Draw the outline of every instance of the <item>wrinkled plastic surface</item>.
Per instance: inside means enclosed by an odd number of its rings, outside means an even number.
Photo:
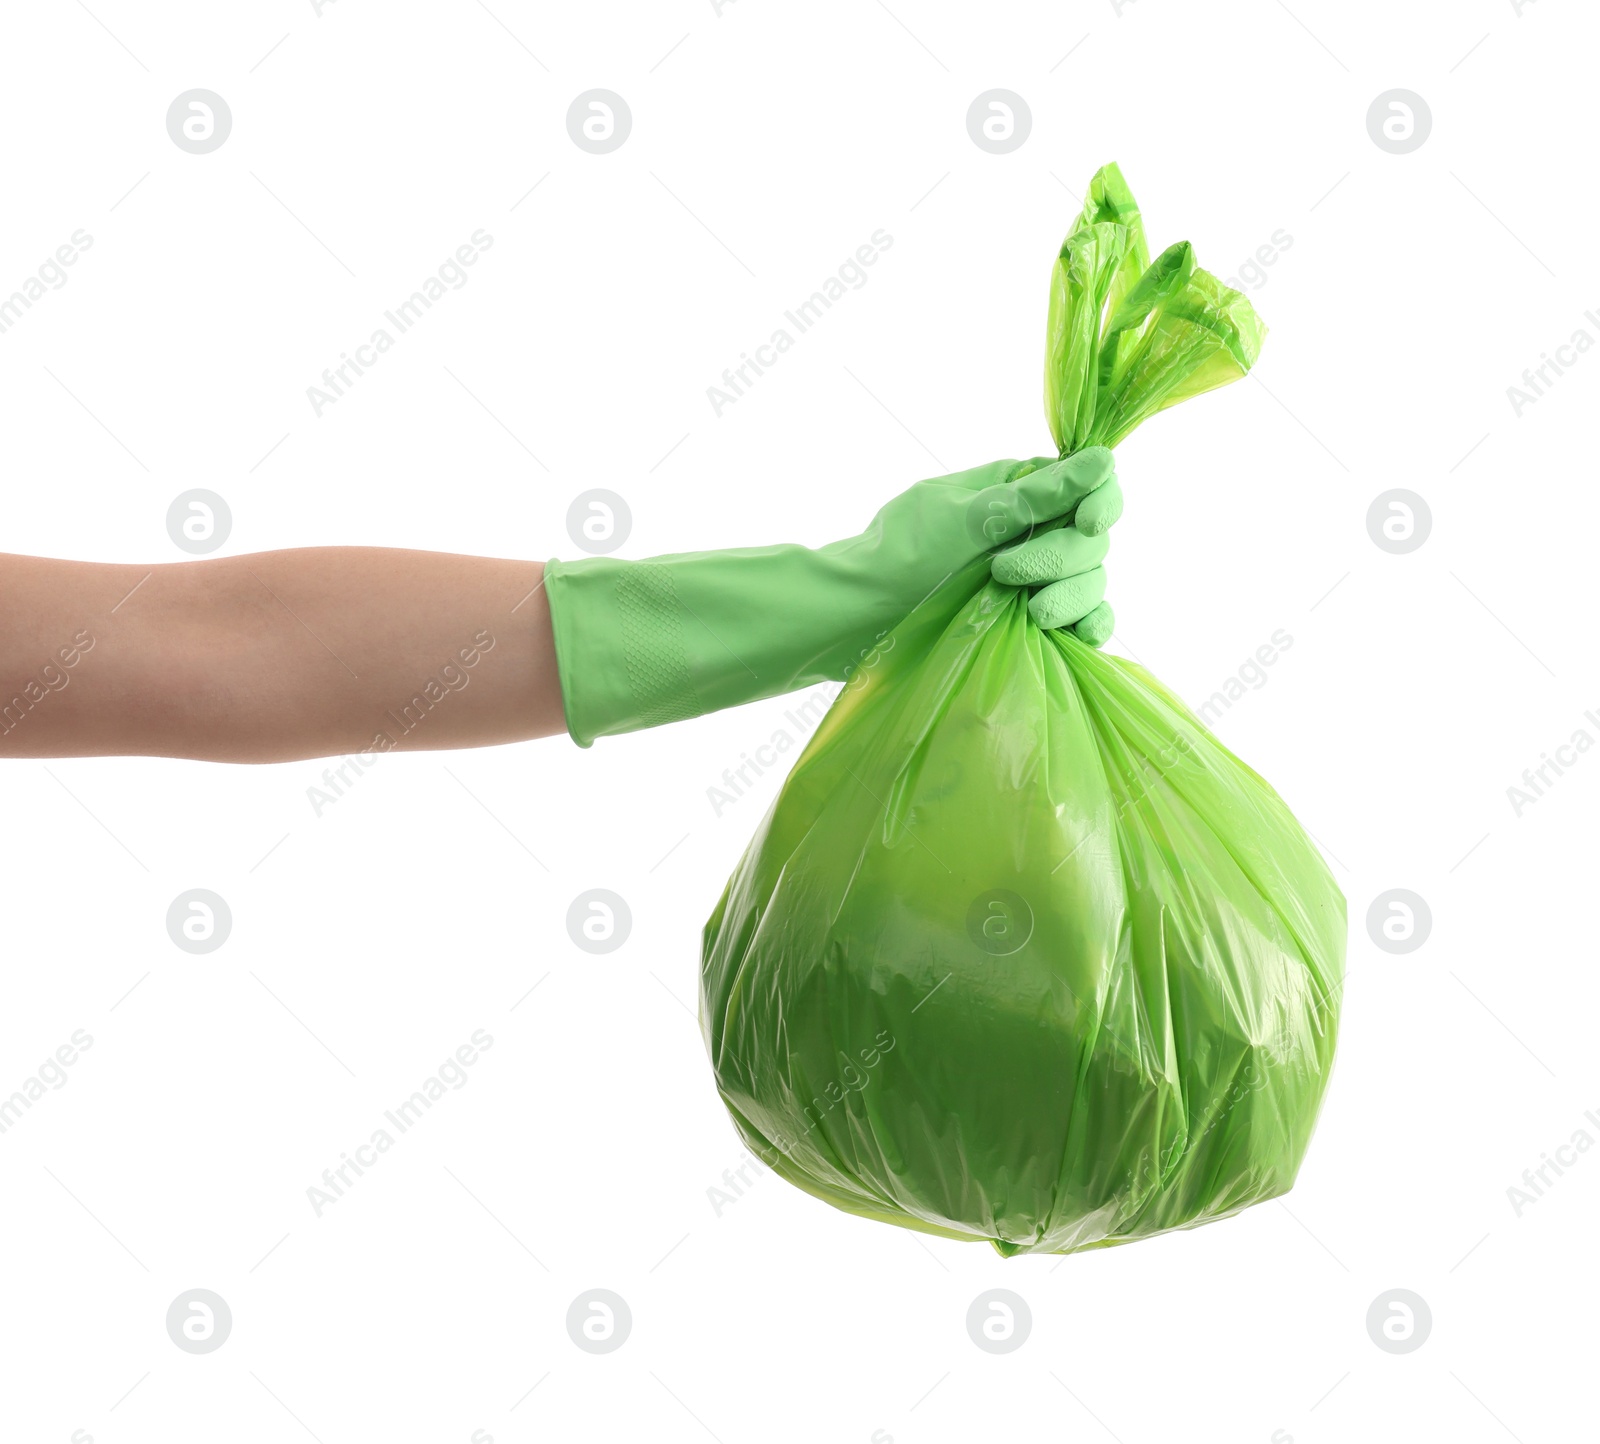
[[[951,579],[968,601],[914,611],[846,687],[786,781],[705,929],[700,1015],[719,1090],[750,1150],[793,1184],[846,1211],[946,1236],[990,1241],[1003,1253],[1080,1251],[1204,1223],[1289,1190],[1305,1153],[1333,1060],[1345,943],[1345,901],[1315,849],[1279,797],[1141,667],[1031,622],[1026,593],[988,580],[980,566]],[[1153,411],[1245,373],[1263,334],[1247,302],[1196,268],[1186,245],[1148,264],[1137,210],[1114,166],[1106,168],[1057,263],[1048,334],[1047,409],[1063,450],[1118,439]]]
[[[1093,178],[1083,212],[1063,243],[1052,272],[1046,346],[1046,415],[1062,455],[1096,444],[1112,447],[1147,417],[1178,402],[1238,379],[1253,366],[1266,331],[1247,299],[1198,267],[1189,242],[1175,243],[1150,265],[1140,213],[1116,165],[1107,165]]]

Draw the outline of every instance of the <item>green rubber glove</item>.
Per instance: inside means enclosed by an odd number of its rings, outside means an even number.
[[[638,562],[602,557],[547,564],[545,574],[568,730],[578,744],[589,747],[595,738],[655,726],[849,676],[904,617],[920,609],[954,615],[992,566],[996,581],[1039,587],[1029,607],[1042,628],[1073,626],[1080,638],[1098,647],[1112,632],[1112,610],[1104,603],[1106,532],[1120,514],[1122,502],[1109,449],[1091,446],[1063,460],[1002,461],[917,483],[888,503],[861,535],[815,549],[789,545],[664,556]],[[1028,538],[995,557],[995,548]]]

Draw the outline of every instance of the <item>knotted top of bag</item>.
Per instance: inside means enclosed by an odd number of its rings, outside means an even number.
[[[1083,210],[1063,242],[1052,272],[1045,369],[1045,403],[1052,432],[1062,457],[1089,445],[1114,446],[1144,419],[1180,401],[1241,378],[1254,363],[1267,330],[1247,299],[1198,266],[1190,243],[1179,241],[1150,262],[1140,211],[1115,163],[1102,167],[1093,178]]]

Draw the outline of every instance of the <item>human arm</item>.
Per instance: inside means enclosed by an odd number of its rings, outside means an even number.
[[[549,564],[546,576],[568,730],[585,747],[596,738],[676,721],[829,680],[845,680],[911,612],[946,622],[991,572],[1004,585],[1035,587],[1029,611],[1041,628],[1069,628],[1092,647],[1110,637],[1113,614],[1104,602],[1106,531],[1119,518],[1122,502],[1110,450],[1092,446],[1066,458],[1001,461],[917,483],[889,501],[861,534],[818,548],[784,545],[671,555],[636,562],[607,556]]]
[[[879,637],[919,605],[942,606],[991,567],[1003,583],[1039,587],[1030,604],[1041,627],[1070,626],[1095,646],[1111,631],[1100,560],[1121,504],[1108,452],[1094,447],[1064,461],[1001,462],[916,484],[889,502],[860,535],[817,549],[785,545],[630,561],[605,558],[551,564],[377,548],[308,548],[148,567],[0,555],[0,757],[156,755],[236,762],[274,762],[369,751],[475,747],[548,736],[569,727],[576,741],[676,720],[847,675]]]
[[[540,563],[396,549],[331,547],[299,549],[152,566],[91,563],[0,554],[0,757],[155,755],[235,762],[275,762],[364,751],[474,747],[534,738],[565,730]]]

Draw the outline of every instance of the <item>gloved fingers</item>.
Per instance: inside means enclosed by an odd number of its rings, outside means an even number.
[[[1107,580],[1104,566],[1097,566],[1092,570],[1052,584],[1043,588],[1030,599],[1029,612],[1036,624],[1046,630],[1069,626],[1086,617],[1100,605],[1105,595]]]
[[[1098,537],[1107,531],[1121,516],[1123,509],[1123,495],[1119,482],[1114,473],[1080,503],[1075,514],[1074,525],[1078,531],[1089,537]]]
[[[1070,526],[1035,536],[996,556],[991,564],[994,580],[1006,585],[1018,586],[1057,582],[1089,571],[1103,563],[1109,548],[1109,538],[1103,535],[1089,536]]]
[[[1033,528],[1070,513],[1114,475],[1114,460],[1109,448],[1089,447],[1066,458],[1046,465],[1004,486],[1002,505],[1005,520],[1003,528],[991,528],[988,533],[995,544],[1022,536]]]
[[[1108,602],[1102,601],[1072,627],[1075,635],[1090,646],[1096,648],[1103,646],[1113,633],[1115,622],[1113,609]]]

